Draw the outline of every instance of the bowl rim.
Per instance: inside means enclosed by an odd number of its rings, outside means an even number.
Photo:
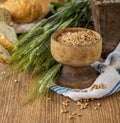
[[[102,44],[102,39],[101,35],[97,32],[93,30],[85,28],[81,28],[77,27],[78,28],[69,28],[61,29],[57,31],[54,32],[51,36],[51,41],[53,41],[61,45],[63,45],[67,47],[79,47],[77,48],[82,47],[80,48],[84,47],[87,47],[92,46],[96,44],[101,42]],[[76,30],[77,31],[84,30],[88,30],[92,31],[95,35],[99,37],[99,38],[98,41],[97,39],[95,43],[88,45],[81,46],[69,45],[64,44],[57,41],[56,38],[57,37],[64,32],[67,32],[69,29],[69,33],[72,29],[72,31]]]

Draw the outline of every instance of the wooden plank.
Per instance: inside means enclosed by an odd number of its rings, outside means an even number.
[[[45,99],[41,104],[40,100],[36,100],[32,103],[30,103],[24,106],[21,106],[23,100],[26,96],[28,92],[29,89],[34,82],[35,78],[30,75],[21,74],[19,75],[11,70],[11,72],[6,72],[4,75],[4,71],[6,71],[6,66],[4,65],[0,65],[0,123],[89,123],[118,123],[120,122],[120,98],[120,93],[115,94],[107,98],[103,99],[96,100],[91,102],[87,109],[81,110],[79,106],[76,106],[76,104],[74,101],[70,101],[70,105],[66,108],[70,111],[66,114],[61,113],[59,109],[64,108],[66,107],[62,105],[62,103],[66,98],[62,96],[56,94],[51,91],[49,97],[50,95],[51,100]],[[84,116],[76,117],[70,120],[69,118],[68,118],[70,114],[75,111],[80,113]],[[101,102],[101,107],[98,108],[98,110],[94,110],[94,108],[97,104],[97,102]],[[18,82],[13,81],[15,80],[15,79],[20,81]]]

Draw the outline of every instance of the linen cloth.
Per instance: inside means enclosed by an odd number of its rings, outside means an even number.
[[[92,84],[90,87],[83,89],[79,88],[77,89],[61,87],[62,86],[57,85],[54,83],[51,84],[50,89],[54,91],[58,94],[61,94],[74,100],[75,101],[77,101],[81,99],[98,98],[100,98],[108,96],[120,91],[120,43],[119,43],[115,50],[109,54],[107,58],[104,63],[99,62],[97,61],[91,65],[95,70],[99,72],[99,76],[97,78],[94,82],[93,84],[94,84],[98,85],[102,83],[106,86],[103,88],[97,89],[93,89],[91,92]]]

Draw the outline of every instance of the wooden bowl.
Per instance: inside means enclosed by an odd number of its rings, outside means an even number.
[[[102,39],[100,35],[94,31],[90,30],[97,36],[97,42],[92,44],[93,45],[81,46],[73,46],[65,45],[57,41],[56,40],[56,39],[61,33],[70,32],[86,30],[87,30],[89,29],[79,28],[65,28],[67,29],[63,29],[55,32],[51,37],[51,53],[55,60],[59,62],[60,63],[67,65],[76,66],[85,66],[94,62],[99,59],[102,51]]]
[[[57,41],[57,39],[62,33],[69,32],[84,31],[89,29],[77,28],[67,28],[55,32],[51,37],[51,53],[54,59],[58,62],[63,64],[63,66],[61,69],[60,75],[56,81],[56,83],[60,85],[65,87],[78,88],[86,88],[92,85],[98,75],[97,72],[89,65],[99,59],[102,51],[102,39],[100,35],[94,31],[90,30],[91,31],[97,36],[96,41],[90,45],[80,46],[73,46],[63,44]]]

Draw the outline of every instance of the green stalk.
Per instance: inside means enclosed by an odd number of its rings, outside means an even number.
[[[50,84],[55,78],[59,71],[61,67],[61,64],[56,64],[58,65],[55,65],[41,76],[38,82],[40,84],[39,89],[39,93],[41,93],[45,91],[46,91],[47,88],[49,88]]]
[[[16,46],[19,47],[28,43],[31,39],[31,38],[36,36],[40,34],[41,32],[42,34],[43,28],[42,27],[46,24],[47,20],[48,19],[44,19],[37,24],[26,34],[24,36],[24,33],[22,37],[21,35],[20,41],[16,43]]]

